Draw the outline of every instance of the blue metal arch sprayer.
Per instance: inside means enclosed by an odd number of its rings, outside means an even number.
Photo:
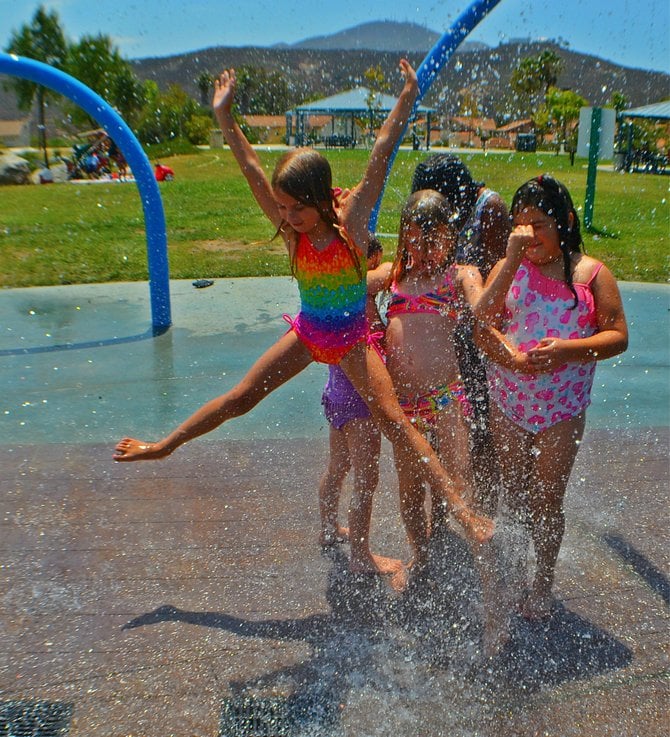
[[[171,324],[166,224],[160,193],[150,162],[130,128],[112,107],[95,92],[71,76],[46,64],[23,57],[0,53],[0,73],[29,80],[58,92],[76,103],[101,124],[123,153],[134,175],[140,194],[144,212],[147,248],[152,324],[154,335],[168,330]]]
[[[484,17],[498,4],[501,0],[474,0],[468,8],[460,15],[427,55],[417,70],[419,92],[415,105],[417,107],[444,65],[450,58],[459,45]],[[375,232],[383,191],[370,218],[370,231]],[[393,165],[399,144],[397,144],[388,166],[387,177]]]

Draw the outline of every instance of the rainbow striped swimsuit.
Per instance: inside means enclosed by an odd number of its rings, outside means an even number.
[[[297,247],[296,273],[301,301],[300,313],[289,324],[308,349],[315,361],[328,364],[338,364],[351,348],[367,336],[368,328],[365,311],[367,294],[365,273],[366,259],[361,258],[362,278],[358,275],[355,262],[346,245],[337,235],[324,250],[318,251],[305,233],[299,235]]]

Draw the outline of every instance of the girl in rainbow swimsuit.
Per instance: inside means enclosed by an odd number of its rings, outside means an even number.
[[[296,149],[281,157],[269,182],[259,159],[231,114],[236,80],[234,70],[225,70],[215,82],[213,108],[226,140],[243,173],[258,204],[284,240],[299,290],[302,307],[287,333],[262,355],[236,387],[207,403],[162,440],[152,443],[124,437],[117,445],[113,459],[120,461],[164,458],[182,444],[221,425],[228,420],[250,411],[262,398],[307,367],[313,361],[339,364],[361,397],[365,399],[376,422],[392,444],[397,458],[420,469],[429,482],[443,493],[452,514],[470,538],[484,543],[493,533],[493,522],[470,508],[451,481],[426,439],[409,422],[396,400],[391,381],[380,357],[367,341],[365,256],[360,247],[367,245],[369,216],[382,190],[387,167],[395,145],[404,130],[418,92],[416,73],[407,61],[401,59],[400,66],[405,79],[403,90],[377,137],[363,179],[340,204],[332,187],[331,169],[326,159],[312,149]]]
[[[372,553],[369,543],[373,498],[379,479],[379,462],[381,447],[381,433],[365,402],[356,391],[339,364],[330,364],[328,378],[322,396],[322,403],[329,428],[329,461],[319,483],[319,503],[321,522],[320,544],[325,547],[348,541],[350,545],[349,569],[353,574],[366,573],[394,574],[402,571],[401,561]],[[374,340],[380,351],[384,328],[376,301],[377,294],[384,284],[388,264],[382,265],[383,248],[379,240],[371,234],[367,251],[367,288],[368,294],[366,310],[370,333],[369,341]],[[338,509],[344,480],[351,469],[353,480],[348,512],[348,528],[338,524]],[[395,576],[390,582],[397,587]]]
[[[628,331],[618,287],[610,271],[600,262],[579,252],[582,242],[578,216],[566,187],[550,176],[544,174],[527,182],[516,192],[510,209],[514,225],[505,256],[493,269],[474,313],[480,322],[477,339],[489,360],[487,373],[491,403],[491,427],[499,459],[503,493],[509,505],[520,512],[529,529],[536,556],[536,570],[530,589],[524,592],[518,604],[521,614],[530,619],[543,619],[551,615],[551,595],[555,566],[565,527],[563,498],[583,432],[596,361],[613,357],[627,349]]]

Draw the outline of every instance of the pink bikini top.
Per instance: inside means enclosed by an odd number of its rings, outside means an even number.
[[[387,317],[389,318],[395,315],[417,313],[437,314],[455,319],[459,317],[458,305],[459,301],[458,293],[454,284],[452,267],[446,273],[443,283],[433,291],[417,295],[404,293],[399,290],[396,281],[391,286],[391,296],[387,311]]]

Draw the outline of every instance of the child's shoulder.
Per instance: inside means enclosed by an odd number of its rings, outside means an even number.
[[[390,277],[393,264],[390,262],[384,262],[375,269],[367,271],[366,280],[367,278],[367,288],[369,294],[374,294],[385,288]]]
[[[470,264],[455,264],[453,270],[454,280],[459,283],[475,281],[482,281],[481,273],[477,266]]]
[[[573,255],[573,280],[576,282],[586,284],[590,283],[594,277],[604,266],[602,262],[592,257],[582,253],[577,253]]]

